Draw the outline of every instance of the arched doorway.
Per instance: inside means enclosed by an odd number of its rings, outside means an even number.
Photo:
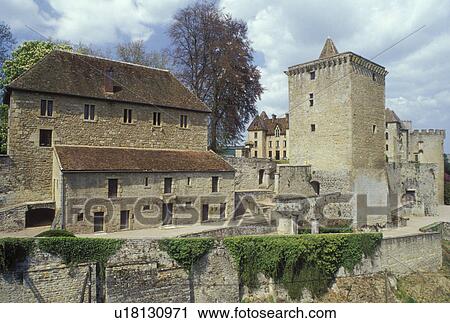
[[[31,209],[25,212],[25,226],[26,228],[31,227],[46,226],[51,225],[54,219],[55,215],[55,211],[54,209],[46,208],[38,208],[34,209]]]
[[[320,183],[316,181],[311,181],[310,183],[314,190],[317,195],[321,194],[320,193]]]

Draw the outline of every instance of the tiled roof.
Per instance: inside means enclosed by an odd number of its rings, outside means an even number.
[[[18,89],[49,93],[63,94],[100,99],[178,108],[206,112],[210,112],[209,108],[205,105],[191,92],[176,79],[169,71],[96,57],[58,50],[54,50],[37,63],[30,69],[9,84],[8,89]],[[106,71],[112,71],[113,86],[114,92],[105,92]]]
[[[248,128],[248,131],[267,131],[266,135],[274,135],[276,127],[278,126],[280,130],[280,135],[285,135],[287,129],[289,129],[289,117],[277,118],[268,118],[265,112],[262,112],[261,115],[255,117],[255,118],[252,122]]]
[[[71,146],[55,146],[55,150],[59,160],[62,171],[101,172],[228,172],[234,170],[226,161],[212,151],[169,150],[127,148],[105,147]]]
[[[401,119],[398,117],[394,111],[388,108],[386,108],[385,111],[385,115],[386,123],[401,123]]]

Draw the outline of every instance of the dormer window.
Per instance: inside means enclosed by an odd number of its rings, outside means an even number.
[[[275,131],[275,135],[276,137],[280,137],[280,130],[277,124]]]

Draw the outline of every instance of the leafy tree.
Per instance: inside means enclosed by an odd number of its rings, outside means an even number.
[[[263,91],[260,81],[260,72],[253,63],[253,50],[247,35],[247,26],[245,22],[234,19],[217,7],[216,2],[198,2],[177,12],[174,17],[174,21],[170,28],[169,33],[172,40],[172,55],[178,76],[212,111],[209,128],[210,136],[209,140],[211,149],[218,151],[221,146],[241,140],[246,125],[257,112],[256,103]]]
[[[119,59],[123,61],[138,64],[152,67],[159,68],[167,69],[169,65],[169,55],[167,50],[157,51],[146,51],[143,40],[136,40],[138,41],[133,41],[119,44],[116,48],[116,53]]]
[[[32,67],[36,63],[46,55],[55,49],[72,50],[72,47],[66,43],[57,43],[49,41],[26,41],[13,51],[11,59],[4,62],[3,67],[4,78],[2,82],[4,85],[8,84],[13,80]]]
[[[11,32],[10,27],[2,22],[0,22],[0,69],[7,58],[9,58],[9,55],[13,47],[16,42]]]

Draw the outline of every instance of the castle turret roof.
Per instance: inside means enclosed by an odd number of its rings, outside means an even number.
[[[333,56],[338,54],[339,53],[332,40],[328,37],[326,40],[320,55],[319,58],[320,59],[321,59]]]
[[[385,111],[385,115],[386,123],[401,123],[401,119],[398,117],[394,111],[388,108],[386,108]]]

